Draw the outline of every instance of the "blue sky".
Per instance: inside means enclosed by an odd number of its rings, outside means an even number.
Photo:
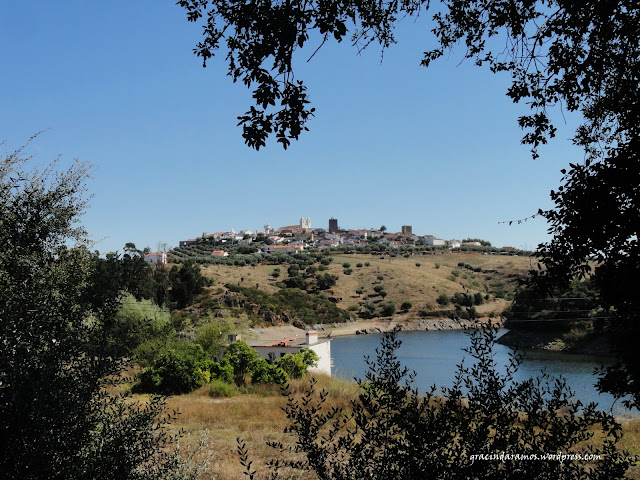
[[[205,70],[191,51],[200,37],[200,28],[188,22],[182,10],[171,2],[0,1],[0,53],[2,76],[0,92],[0,138],[11,152],[37,131],[46,130],[29,148],[39,162],[46,163],[60,154],[68,162],[75,158],[95,165],[88,188],[93,197],[83,222],[101,252],[120,250],[127,241],[154,249],[159,241],[172,245],[205,232],[261,228],[267,222],[276,227],[296,223],[301,216],[311,217],[314,226],[326,227],[330,217],[337,217],[342,227],[363,228],[386,226],[392,232],[409,223],[415,232],[445,238],[482,237],[496,245],[532,248],[547,238],[545,221],[539,219],[512,226],[498,222],[523,218],[550,206],[549,191],[558,186],[561,168],[582,159],[582,153],[568,142],[576,119],[568,118],[566,125],[558,111],[559,136],[541,151],[541,159],[532,160],[515,120],[528,109],[525,105],[513,105],[505,95],[508,79],[461,61],[461,50],[425,69],[419,66],[422,53],[433,45],[426,15],[418,22],[403,22],[398,35],[399,44],[386,51],[383,63],[375,45],[359,57],[347,43],[326,45],[310,62],[301,61],[297,75],[306,81],[316,113],[303,137],[286,151],[273,142],[256,153],[244,145],[236,117],[249,109],[251,93],[242,85],[230,82],[223,59],[213,60]]]

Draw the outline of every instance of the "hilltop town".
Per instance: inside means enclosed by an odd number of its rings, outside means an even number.
[[[377,229],[350,229],[340,227],[336,218],[329,219],[327,228],[314,228],[310,218],[301,217],[298,224],[273,228],[270,224],[265,224],[262,231],[253,231],[246,229],[235,231],[204,233],[198,237],[180,241],[179,247],[168,253],[180,258],[182,252],[188,251],[187,247],[202,245],[212,245],[210,257],[228,257],[235,247],[252,245],[259,246],[239,253],[298,253],[310,248],[319,249],[345,247],[358,251],[363,247],[375,246],[377,251],[411,250],[420,247],[447,249],[479,249],[493,253],[518,253],[518,249],[507,246],[497,249],[491,246],[490,242],[481,239],[449,240],[442,239],[430,234],[422,235],[413,233],[412,225],[403,225],[400,232],[390,233],[384,225]],[[147,258],[151,264],[161,260],[160,253],[151,253]]]

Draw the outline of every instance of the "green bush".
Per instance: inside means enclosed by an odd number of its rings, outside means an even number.
[[[380,294],[380,292],[384,291],[384,286],[382,285],[375,285],[374,287],[374,291],[379,294]]]
[[[480,305],[483,303],[484,299],[484,297],[482,293],[478,292],[476,292],[473,297],[473,301],[474,305]]]
[[[392,301],[388,301],[381,305],[381,312],[382,316],[391,316],[395,313],[396,309],[395,305]]]
[[[304,348],[295,354],[288,354],[275,361],[275,365],[284,371],[291,379],[298,379],[305,375],[309,367],[316,366],[319,358],[315,352],[306,348]]]
[[[237,396],[240,392],[236,386],[228,382],[218,379],[212,379],[207,388],[208,395],[213,398],[222,398]]]
[[[370,262],[365,262],[364,265],[366,267],[370,267]]]
[[[220,362],[212,362],[210,367],[211,379],[216,379],[223,382],[229,383],[233,382],[234,378],[233,376],[234,372],[233,366],[229,362],[227,358],[223,357]]]
[[[211,363],[208,359],[206,354],[200,345],[192,344],[183,352],[178,352],[174,350],[168,350],[163,353],[154,364],[139,375],[139,382],[135,387],[135,391],[168,395],[187,393],[201,386],[210,380],[210,371]]]
[[[411,309],[412,307],[412,303],[409,301],[405,301],[401,304],[401,308],[403,311],[407,311]]]
[[[348,268],[344,270],[343,269],[343,273],[346,275],[351,275],[353,270],[350,268]]]
[[[259,356],[254,363],[251,375],[251,384],[265,384],[278,383],[283,384],[286,380],[286,375],[282,369],[278,365],[270,364],[263,358]]]
[[[351,264],[350,266],[350,263],[346,262],[342,264],[343,268],[347,269],[350,268]]]
[[[436,300],[439,305],[445,306],[449,304],[450,303],[450,299],[449,298],[446,294],[443,293],[439,295]]]

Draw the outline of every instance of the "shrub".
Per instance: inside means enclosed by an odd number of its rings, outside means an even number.
[[[377,280],[381,281],[385,278],[384,277],[383,275],[377,275]]]
[[[484,299],[484,297],[482,293],[478,292],[476,292],[473,297],[473,301],[474,305],[480,305],[483,303]]]
[[[436,300],[439,305],[445,306],[449,304],[450,303],[450,299],[449,298],[446,294],[443,293],[439,295]]]
[[[346,268],[350,268],[351,264],[350,266],[350,263],[346,262],[342,264],[343,268],[348,269]]]
[[[212,362],[210,367],[211,379],[217,379],[223,382],[230,383],[234,380],[233,375],[234,371],[233,366],[229,363],[228,359],[223,357],[220,362]]]
[[[395,304],[391,301],[386,301],[381,307],[381,312],[382,316],[391,316],[395,313],[396,309]]]
[[[236,396],[239,392],[237,387],[234,385],[219,379],[212,379],[207,388],[207,393],[211,398],[230,397]]]
[[[135,387],[136,391],[166,395],[171,395],[187,393],[201,386],[210,380],[210,371],[211,363],[200,345],[192,344],[183,352],[178,352],[174,350],[168,350],[163,353],[154,364],[139,375],[139,382]]]
[[[286,374],[276,365],[269,364],[263,357],[258,357],[254,363],[252,368],[251,379],[251,384],[259,384],[282,383],[286,380]]]
[[[415,264],[416,267],[420,267],[421,265],[421,263],[417,262]]]
[[[409,301],[404,301],[401,305],[401,309],[405,311],[407,311],[411,309],[412,307],[412,303]]]
[[[304,279],[302,277],[298,276],[295,276],[288,278],[283,282],[286,287],[289,288],[297,288],[301,290],[306,290],[306,283]]]
[[[380,285],[375,285],[374,287],[374,291],[379,294],[380,294],[380,292],[384,291],[384,286]]]
[[[344,270],[343,269],[343,273],[346,275],[351,275],[353,270],[350,268],[348,268]]]
[[[436,269],[439,269],[441,265],[439,263],[435,263],[434,266]]]
[[[364,265],[366,267],[370,267],[370,262],[365,262]]]
[[[355,292],[357,295],[361,295],[363,294],[365,290],[364,286],[358,286],[355,291]]]
[[[336,284],[337,278],[336,276],[329,274],[321,274],[316,277],[316,282],[318,290],[326,290],[330,288]]]
[[[304,348],[295,354],[288,354],[275,361],[275,365],[284,371],[291,379],[298,379],[306,374],[309,367],[316,366],[319,358],[314,351],[306,348]]]

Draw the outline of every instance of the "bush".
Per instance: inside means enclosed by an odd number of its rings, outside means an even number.
[[[384,291],[384,286],[380,285],[375,285],[374,287],[374,291],[379,294],[380,294],[380,292]]]
[[[233,367],[229,362],[227,358],[223,357],[220,362],[212,362],[210,367],[211,379],[216,379],[223,382],[230,383],[234,380],[233,375],[234,371]]]
[[[337,278],[336,276],[329,274],[321,274],[316,277],[316,282],[318,290],[325,290],[329,289],[336,284]]]
[[[286,380],[286,375],[283,370],[276,365],[269,364],[263,357],[258,357],[254,363],[251,375],[251,384],[265,384],[278,383],[283,384]]]
[[[381,305],[381,312],[382,316],[391,316],[395,313],[396,309],[395,305],[392,301],[388,301]]]
[[[364,265],[366,267],[370,267],[370,262],[365,262]]]
[[[210,380],[210,370],[211,364],[201,346],[193,344],[184,352],[179,352],[172,350],[165,351],[154,364],[139,375],[139,384],[135,386],[135,391],[147,393],[156,393],[164,395],[171,395],[187,393],[201,386]]]
[[[298,379],[305,375],[309,367],[316,366],[319,358],[315,352],[306,348],[304,348],[295,354],[288,354],[275,361],[275,365],[284,371],[291,379]]]
[[[417,262],[415,264],[416,267],[420,267],[421,265],[421,263]]]
[[[478,292],[476,292],[473,297],[473,301],[474,305],[480,305],[483,303],[484,299],[484,297],[482,293]]]
[[[412,303],[409,301],[405,301],[401,304],[401,308],[403,311],[407,311],[411,309],[412,307]]]
[[[343,273],[346,275],[351,275],[353,270],[350,268],[348,268],[344,270],[343,269]]]
[[[346,268],[350,268],[351,264],[350,266],[350,263],[346,262],[342,264],[343,268],[348,269]]]
[[[358,268],[362,268],[363,264],[361,263],[357,263],[356,266]]]
[[[449,298],[446,294],[443,293],[439,295],[436,300],[439,305],[446,306],[450,303],[450,299]]]
[[[219,379],[212,379],[207,387],[207,391],[208,395],[212,398],[231,397],[235,396],[239,394],[238,388],[234,385]]]
[[[284,284],[287,288],[296,288],[302,290],[306,290],[306,283],[304,279],[302,277],[298,276],[295,276],[288,278],[283,282]]]

